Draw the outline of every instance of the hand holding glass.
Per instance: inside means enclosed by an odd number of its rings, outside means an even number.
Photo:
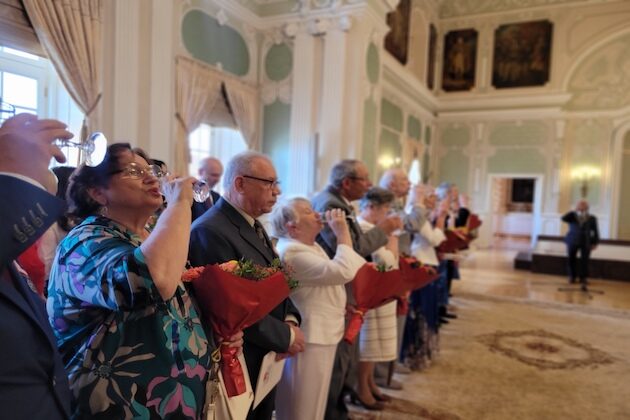
[[[99,132],[94,132],[83,142],[77,142],[66,139],[58,139],[53,143],[60,148],[67,147],[73,147],[83,151],[86,159],[85,164],[92,167],[99,165],[103,161],[107,148],[107,139],[103,133]]]
[[[202,180],[197,180],[193,185],[193,198],[195,202],[202,203],[206,201],[210,195],[210,188],[206,182]],[[170,181],[172,176],[169,172],[163,172],[159,171],[156,175],[160,182],[160,188],[163,195],[166,195],[164,191]]]

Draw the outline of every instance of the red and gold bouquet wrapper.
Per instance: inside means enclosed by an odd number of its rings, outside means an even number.
[[[187,270],[183,276],[183,280],[192,282],[193,289],[204,321],[213,327],[214,333],[224,340],[261,320],[275,307],[288,297],[290,292],[289,285],[284,273],[278,270],[274,272],[267,267],[261,267],[260,270],[267,270],[268,276],[256,281],[233,274],[239,262],[231,261],[220,265],[208,265]],[[220,367],[223,376],[228,397],[240,395],[246,391],[244,372],[238,358],[239,349],[220,345],[221,358]]]
[[[439,274],[435,268],[431,266],[423,264],[417,259],[413,257],[401,257],[399,260],[399,265],[405,287],[409,290],[421,289],[435,280],[439,278]]]
[[[468,248],[470,244],[475,238],[473,231],[477,229],[481,226],[482,222],[476,214],[470,214],[467,220],[466,226],[449,229],[445,231],[446,240],[437,247],[438,252],[443,254],[446,253],[454,253]]]
[[[368,310],[378,307],[394,299],[405,291],[404,286],[400,270],[383,271],[378,269],[376,265],[372,263],[365,263],[358,271],[351,284],[356,303],[356,307],[349,310],[350,316],[343,339],[350,344],[354,343],[357,336],[360,331],[364,317]]]

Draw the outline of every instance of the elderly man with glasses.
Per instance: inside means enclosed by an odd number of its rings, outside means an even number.
[[[257,218],[271,211],[281,191],[275,168],[267,156],[259,153],[249,151],[236,155],[227,165],[223,179],[224,195],[206,212],[195,221],[192,226],[189,255],[191,264],[195,266],[245,259],[261,265],[270,265],[277,255],[267,234]],[[304,336],[298,325],[300,321],[299,312],[290,300],[286,299],[261,321],[244,330],[244,343],[243,350],[252,385],[256,386],[263,357],[270,351],[294,355],[304,350]],[[271,419],[274,407],[275,391],[272,391],[254,410],[249,412],[248,419]]]

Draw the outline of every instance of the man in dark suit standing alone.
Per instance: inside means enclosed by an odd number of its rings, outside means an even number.
[[[575,210],[567,213],[562,217],[562,221],[569,224],[569,230],[565,237],[565,242],[567,246],[569,279],[570,283],[574,283],[579,275],[582,290],[586,290],[588,271],[589,259],[591,251],[595,249],[599,241],[597,218],[589,213],[589,205],[587,201],[583,199],[576,204]],[[579,271],[578,269],[577,256],[578,250],[580,253]]]
[[[313,197],[312,202],[313,208],[321,214],[328,210],[338,208],[344,210],[347,219],[354,250],[368,260],[373,252],[388,242],[388,235],[394,231],[402,228],[402,221],[398,215],[390,216],[367,232],[363,233],[356,219],[351,202],[360,199],[369,189],[372,185],[366,165],[359,160],[347,159],[338,163],[332,168],[330,176],[330,185]],[[325,420],[345,420],[348,416],[348,411],[344,401],[344,394],[353,390],[357,375],[356,368],[358,357],[358,340],[352,345],[342,340],[337,347],[325,415]],[[336,237],[329,226],[324,226],[316,240],[331,259],[335,256],[337,246]],[[346,287],[348,304],[352,305],[356,303],[348,283]],[[382,405],[378,403],[378,409],[382,409]]]
[[[65,369],[57,349],[55,338],[49,324],[44,302],[34,291],[25,275],[20,272],[14,260],[51,226],[64,209],[64,203],[43,189],[49,177],[48,165],[52,156],[61,163],[66,160],[60,149],[51,143],[57,138],[70,139],[72,135],[63,123],[52,120],[40,120],[33,114],[20,114],[6,121],[0,128],[0,233],[0,343],[0,417],[10,419],[64,419],[69,417],[71,396]]]
[[[223,181],[224,195],[206,212],[193,223],[192,228],[189,253],[190,261],[193,266],[221,263],[231,260],[247,259],[264,266],[270,265],[277,256],[267,234],[257,218],[271,211],[280,192],[279,184],[274,166],[267,156],[255,152],[244,152],[234,157],[227,165]],[[288,298],[259,322],[244,330],[244,341],[243,350],[252,385],[256,386],[263,357],[271,351],[293,355],[304,350],[304,337],[299,327],[300,315],[293,303]],[[248,415],[248,419],[271,419],[274,407],[275,389]]]

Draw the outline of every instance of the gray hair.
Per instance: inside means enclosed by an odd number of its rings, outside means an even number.
[[[252,151],[246,151],[236,155],[227,163],[223,177],[223,187],[226,192],[232,190],[235,178],[238,176],[246,174],[251,174],[253,166],[257,160],[265,160],[271,162],[268,156],[258,152]]]
[[[357,166],[363,163],[359,160],[353,159],[345,159],[334,165],[331,171],[329,181],[332,186],[336,188],[340,188],[344,179],[350,177],[356,176],[357,172]]]
[[[381,188],[390,189],[392,184],[397,176],[401,175],[406,178],[407,177],[403,170],[399,168],[393,168],[385,171],[385,172],[381,177],[379,181],[379,185]]]
[[[435,192],[439,199],[442,200],[446,197],[450,190],[454,185],[453,183],[447,182],[442,182],[435,190]]]
[[[366,208],[370,205],[376,205],[378,206],[387,204],[391,204],[395,199],[394,194],[390,191],[386,189],[378,187],[371,187],[367,192],[360,200],[359,203],[360,210],[364,210]]]
[[[295,209],[295,204],[302,202],[310,205],[310,201],[308,199],[301,197],[295,197],[290,199],[282,201],[275,206],[271,214],[270,219],[274,236],[281,238],[285,238],[289,237],[286,225],[291,222],[299,222],[299,217]]]

